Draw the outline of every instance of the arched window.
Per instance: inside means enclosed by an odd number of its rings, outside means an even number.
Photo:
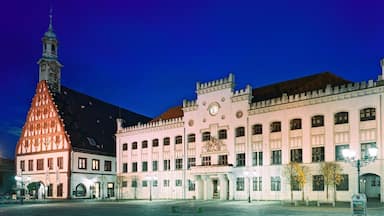
[[[360,111],[360,121],[364,121],[375,120],[376,115],[375,108],[366,108],[361,110]]]
[[[236,137],[240,137],[245,136],[245,128],[243,127],[237,127],[235,130],[235,135]]]
[[[78,197],[82,197],[86,196],[86,187],[82,184],[81,183],[77,185],[76,188],[75,195]]]
[[[302,127],[301,123],[301,119],[292,119],[290,122],[290,129],[293,130],[301,129]]]
[[[334,120],[335,124],[343,124],[348,123],[348,112],[338,112],[340,113],[336,113],[334,116]]]
[[[277,121],[276,122],[272,122],[270,126],[270,129],[271,133],[274,132],[280,132],[281,130],[281,122]]]

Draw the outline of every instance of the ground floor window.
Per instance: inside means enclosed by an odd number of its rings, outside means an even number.
[[[324,191],[324,176],[322,175],[314,175],[313,177],[312,190],[315,191]]]
[[[53,195],[53,185],[51,184],[50,183],[47,187],[47,195],[48,197],[52,197]]]
[[[244,191],[245,186],[244,185],[244,177],[238,177],[236,181],[236,190],[239,191]]]
[[[195,184],[192,180],[188,180],[188,190],[191,191],[195,191]]]
[[[337,185],[336,186],[336,190],[339,191],[348,191],[349,189],[349,183],[348,174],[342,174],[341,177],[341,182]]]
[[[108,182],[107,185],[107,195],[108,197],[112,197],[116,196],[114,194],[114,183],[110,182]]]
[[[276,177],[271,177],[271,191],[280,191],[281,185],[281,181],[279,176],[274,176]]]
[[[78,197],[82,197],[86,196],[86,189],[84,185],[82,184],[78,184],[76,187],[75,195]]]
[[[61,183],[57,185],[57,197],[62,197],[63,195],[63,184]]]
[[[261,176],[259,177],[253,177],[253,191],[262,191],[262,178]]]

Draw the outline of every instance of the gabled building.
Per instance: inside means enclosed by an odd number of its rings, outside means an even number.
[[[208,200],[212,199],[231,200],[289,200],[292,194],[294,200],[327,200],[325,177],[320,168],[324,162],[333,162],[341,166],[340,179],[334,193],[329,191],[329,200],[349,201],[352,194],[358,192],[358,188],[369,197],[383,200],[384,186],[380,182],[384,172],[382,160],[383,150],[383,110],[384,82],[381,74],[376,81],[354,83],[327,72],[256,88],[249,86],[235,91],[235,76],[231,74],[225,78],[204,83],[196,83],[196,99],[191,101],[183,101],[182,105],[172,108],[149,123],[126,127],[119,125],[116,133],[117,176],[122,186],[119,195],[123,198],[154,199],[197,199]],[[287,167],[292,161],[306,167],[304,187],[299,188],[298,183],[292,184],[286,171]],[[355,155],[349,163],[345,162],[344,149],[354,151]],[[377,150],[377,157],[369,155],[371,149]],[[361,172],[357,172],[356,166],[360,162]],[[331,185],[328,190],[335,189]]]
[[[39,66],[39,82],[23,127],[22,132],[16,147],[16,170],[18,185],[22,196],[26,190],[26,197],[42,199],[43,198],[98,198],[115,197],[116,189],[115,183],[116,179],[115,140],[116,122],[117,118],[125,120],[124,125],[134,125],[140,122],[145,123],[151,119],[144,116],[105,102],[61,85],[61,70],[63,66],[58,60],[58,41],[52,26],[52,16],[50,16],[50,22],[48,30],[42,39],[43,50],[42,57],[38,62]]]

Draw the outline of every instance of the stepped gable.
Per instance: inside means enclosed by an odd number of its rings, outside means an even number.
[[[69,139],[71,140],[72,147],[74,150],[107,155],[116,155],[115,146],[116,118],[122,118],[125,122],[125,126],[130,126],[138,124],[138,122],[147,123],[151,119],[147,117],[99,100],[95,98],[78,92],[64,86],[61,86],[61,92],[54,94],[54,101],[58,108],[59,114],[64,121],[65,129],[69,135]]]
[[[174,107],[168,109],[168,110],[157,117],[151,120],[151,122],[155,122],[157,121],[173,119],[175,118],[179,118],[183,117],[184,113],[183,114],[182,106],[176,106]]]
[[[258,88],[254,88],[252,93],[253,97],[252,102],[256,102],[280,97],[285,93],[288,95],[292,95],[319,89],[324,89],[329,83],[333,87],[335,86],[347,84],[352,82],[335,75],[335,74],[328,72],[324,72],[300,78],[281,82]]]

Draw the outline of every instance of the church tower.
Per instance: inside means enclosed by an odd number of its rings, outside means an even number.
[[[52,9],[49,16],[50,17],[50,21],[48,29],[45,33],[42,39],[43,49],[42,56],[38,62],[39,66],[39,82],[45,79],[53,93],[59,93],[61,84],[61,67],[64,67],[58,60],[58,41],[55,34],[53,30],[52,21]]]

